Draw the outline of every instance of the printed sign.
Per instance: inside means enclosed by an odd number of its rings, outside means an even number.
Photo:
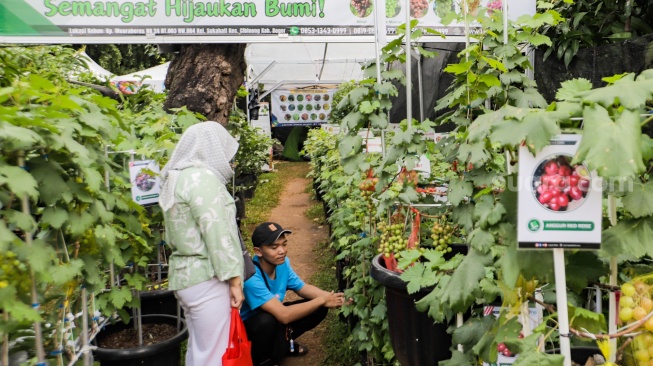
[[[516,361],[517,355],[512,353],[503,345],[499,344],[497,349],[498,353],[497,363],[488,363],[484,362],[482,366],[510,366]],[[542,315],[541,310],[529,307],[529,312],[530,328],[535,329],[538,325],[542,323]],[[502,310],[510,310],[504,307],[486,306],[484,308],[484,316],[492,315],[498,318]],[[520,319],[520,325],[522,322]]]
[[[67,38],[86,38],[78,41],[67,40],[68,43],[206,43],[208,39],[222,39],[243,36],[255,36],[247,43],[272,37],[337,37],[350,38],[347,42],[356,42],[351,36],[366,36],[373,41],[375,0],[326,1],[322,0],[276,0],[256,1],[196,0],[1,0],[0,5],[0,43],[21,43],[33,39],[35,43],[65,43]],[[453,24],[443,27],[441,19],[453,12],[460,13],[460,1],[448,0],[412,0],[406,10],[406,1],[386,0],[384,9],[388,35],[396,35],[396,27],[406,22],[406,11],[414,19],[418,20],[418,27],[430,27],[448,36],[463,36],[465,31],[465,24]],[[508,0],[509,17],[514,20],[521,14],[535,14],[535,0]],[[501,0],[467,0],[470,14],[476,14],[481,11],[492,11],[501,7]]]
[[[303,89],[283,90],[277,89],[271,93],[272,111],[272,127],[297,126],[307,126],[318,125],[326,123],[330,115],[332,108],[333,95],[338,89]]]
[[[160,182],[158,174],[160,172],[158,164],[152,160],[145,160],[143,161],[134,161],[129,163],[132,196],[133,201],[141,205],[157,204],[160,193]],[[151,173],[156,173],[157,175],[151,175]]]
[[[551,140],[551,144],[534,156],[523,145],[519,152],[520,163],[518,185],[518,240],[520,249],[550,249],[559,248],[582,249],[600,249],[602,225],[602,182],[594,171],[590,172],[583,163],[575,164],[571,163],[580,143],[581,135],[559,135]]]

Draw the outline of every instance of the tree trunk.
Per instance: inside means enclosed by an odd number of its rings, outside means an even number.
[[[198,45],[182,45],[179,53],[172,61],[165,80],[165,86],[168,91],[168,96],[164,104],[165,109],[182,107],[186,106],[188,110],[202,114],[210,120],[215,121],[223,125],[227,124],[234,98],[239,87],[243,84],[246,65],[244,55],[246,44],[202,44]]]

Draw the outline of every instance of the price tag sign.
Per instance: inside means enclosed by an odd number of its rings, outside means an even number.
[[[571,164],[581,140],[581,135],[560,135],[550,140],[551,144],[534,156],[525,146],[520,147],[519,156],[520,161],[518,187],[509,187],[509,189],[518,189],[518,241],[520,249],[600,249],[602,225],[602,181],[594,171],[590,171],[583,163]]]

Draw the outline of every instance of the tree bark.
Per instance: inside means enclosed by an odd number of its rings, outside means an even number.
[[[227,124],[234,98],[238,89],[243,83],[246,66],[244,53],[246,44],[201,44],[199,45],[182,45],[179,53],[172,61],[166,77],[165,86],[169,92],[163,107],[167,109],[185,107],[223,125]]]

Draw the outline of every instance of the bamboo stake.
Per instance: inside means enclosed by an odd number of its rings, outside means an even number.
[[[9,365],[9,335],[6,331],[3,335],[2,356],[2,365]],[[9,315],[7,312],[3,312],[3,319],[7,324],[9,320]]]
[[[45,350],[44,352],[42,333],[40,321],[34,321],[35,343],[37,358],[37,366],[46,365],[45,360]],[[38,311],[39,306],[38,297],[36,289],[36,283],[34,271],[30,264],[31,290],[31,299],[33,308]],[[21,201],[23,213],[30,215],[29,198],[26,193],[23,197]],[[21,169],[25,167],[25,163],[24,152],[20,150],[18,158],[18,165]],[[29,231],[25,231],[25,242],[28,247],[32,247],[32,233]]]

